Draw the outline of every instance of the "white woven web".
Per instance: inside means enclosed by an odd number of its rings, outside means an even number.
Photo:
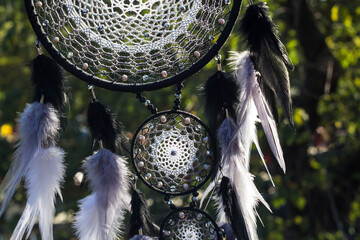
[[[150,154],[159,170],[163,172],[168,176],[173,175],[186,174],[187,171],[192,167],[193,163],[196,159],[196,154],[197,150],[194,146],[194,141],[189,139],[188,135],[181,135],[180,131],[175,129],[176,130],[165,131],[164,130],[160,136],[155,137],[153,144],[150,145],[150,149],[152,150]]]
[[[79,0],[42,0],[42,7],[35,7],[35,13],[48,39],[63,58],[70,64],[75,66],[80,70],[94,77],[113,82],[123,82],[123,84],[148,84],[172,77],[184,71],[202,58],[215,43],[224,26],[218,22],[222,19],[227,22],[230,12],[230,0]],[[30,0],[34,6],[38,0]]]
[[[129,1],[119,0],[102,1],[96,0],[91,1],[80,4],[80,0],[66,0],[65,4],[68,10],[67,17],[71,18],[76,24],[77,28],[87,36],[89,40],[97,42],[100,46],[112,49],[117,52],[124,51],[134,54],[140,52],[148,52],[161,49],[168,44],[174,44],[176,40],[180,35],[185,33],[190,25],[196,21],[196,15],[202,7],[201,0],[196,0],[192,1],[186,0],[177,1],[173,0],[165,3],[159,0],[149,0],[142,3],[133,0]],[[95,28],[89,22],[97,23],[99,27]],[[84,13],[85,8],[88,12]]]

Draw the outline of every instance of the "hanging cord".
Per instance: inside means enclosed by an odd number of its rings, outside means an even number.
[[[184,86],[184,84],[183,83],[179,83],[178,82],[177,87],[175,90],[174,99],[175,97],[174,102],[173,110],[174,108],[174,110],[178,110],[180,108],[181,98],[182,89]]]
[[[41,42],[38,40],[36,40],[35,44],[36,50],[37,48],[38,55],[42,55],[43,53],[43,51],[41,47]]]
[[[144,96],[139,92],[137,93],[136,94],[136,98],[139,99],[140,102],[143,103],[152,114],[156,114],[158,111],[158,109],[149,101],[151,100],[147,100],[145,96]]]
[[[218,54],[215,56],[215,60],[217,61],[217,67],[218,71],[222,71],[221,60],[221,56],[222,55]]]

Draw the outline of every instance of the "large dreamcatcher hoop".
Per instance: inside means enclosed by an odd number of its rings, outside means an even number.
[[[214,168],[215,160],[214,162],[215,151],[214,142],[206,125],[198,118],[186,112],[177,110],[172,110],[159,113],[151,116],[140,125],[133,138],[131,150],[132,163],[137,174],[140,178],[147,186],[156,191],[168,195],[184,195],[195,191],[205,184],[210,177]]]
[[[77,77],[91,84],[113,90],[133,92],[153,90],[165,87],[184,80],[204,67],[218,52],[230,34],[239,12],[242,0],[154,0],[142,1],[132,0],[128,1],[108,0],[79,1],[75,0],[25,0],[26,9],[31,23],[39,39],[51,56],[68,71]]]

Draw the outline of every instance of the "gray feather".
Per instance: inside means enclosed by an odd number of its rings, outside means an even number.
[[[121,232],[119,229],[124,218],[124,210],[129,210],[130,206],[129,181],[129,171],[126,165],[125,159],[106,149],[101,149],[93,155],[87,158],[84,164],[85,171],[89,180],[92,191],[91,195],[79,201],[80,205],[80,210],[76,216],[74,226],[76,228],[78,237],[82,240],[92,239],[93,240],[109,240],[116,239]]]
[[[16,150],[14,154],[11,166],[0,187],[0,197],[5,195],[0,210],[0,216],[3,214],[17,187],[29,166],[30,159],[35,155],[40,147],[50,147],[56,145],[57,140],[60,127],[60,121],[58,117],[57,112],[51,105],[36,102],[27,105],[23,113],[21,113],[18,121],[19,131],[19,141],[16,146]]]

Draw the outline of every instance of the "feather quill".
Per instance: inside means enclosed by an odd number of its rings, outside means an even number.
[[[101,149],[85,160],[84,166],[92,191],[91,195],[79,201],[80,205],[80,209],[75,218],[74,226],[77,231],[77,236],[82,240],[110,240],[117,239],[117,235],[121,234],[120,228],[124,217],[123,210],[129,210],[130,196],[128,192],[129,184],[129,171],[126,165],[125,159],[106,149]]]
[[[259,117],[270,147],[274,155],[284,172],[286,171],[286,169],[283,154],[278,135],[275,120],[259,85],[256,79],[256,73],[252,61],[250,57],[250,53],[248,51],[240,53],[233,52],[230,60],[232,60],[231,65],[232,65],[237,76],[237,80],[240,87],[240,92],[241,106],[237,115],[239,127],[236,134],[240,136],[242,144],[245,149],[247,162],[246,163],[248,167],[249,152],[253,141],[255,142],[266,168],[266,164],[265,162],[257,141],[256,128],[255,124],[257,120],[257,116]]]
[[[36,102],[27,105],[23,113],[20,114],[20,118],[18,119],[19,133],[19,141],[16,146],[16,148],[11,166],[0,187],[0,196],[5,195],[0,210],[0,216],[3,214],[17,187],[27,170],[31,164],[31,160],[37,153],[41,147],[53,146],[57,143],[60,126],[60,122],[55,109],[50,105]]]
[[[288,69],[293,70],[293,65],[288,55],[285,47],[280,40],[276,25],[273,22],[270,16],[269,9],[266,3],[260,3],[258,4],[250,5],[246,11],[240,25],[240,29],[246,38],[248,47],[255,65],[255,69],[261,73],[261,80],[260,84],[275,119],[277,118],[277,112],[274,97],[275,92],[279,99],[292,129],[295,131],[292,115],[292,109],[290,89],[290,82]]]
[[[64,156],[65,154],[63,150],[57,147],[51,147],[46,149],[40,148],[33,156],[29,163],[30,163],[25,175],[25,181],[28,197],[26,206],[24,212],[17,225],[10,239],[11,240],[19,240],[23,238],[25,231],[27,231],[27,235],[26,238],[29,238],[32,229],[37,218],[39,219],[39,226],[42,239],[53,240],[53,231],[52,226],[55,210],[55,192],[61,197],[60,187],[64,180],[65,167],[64,162]]]

